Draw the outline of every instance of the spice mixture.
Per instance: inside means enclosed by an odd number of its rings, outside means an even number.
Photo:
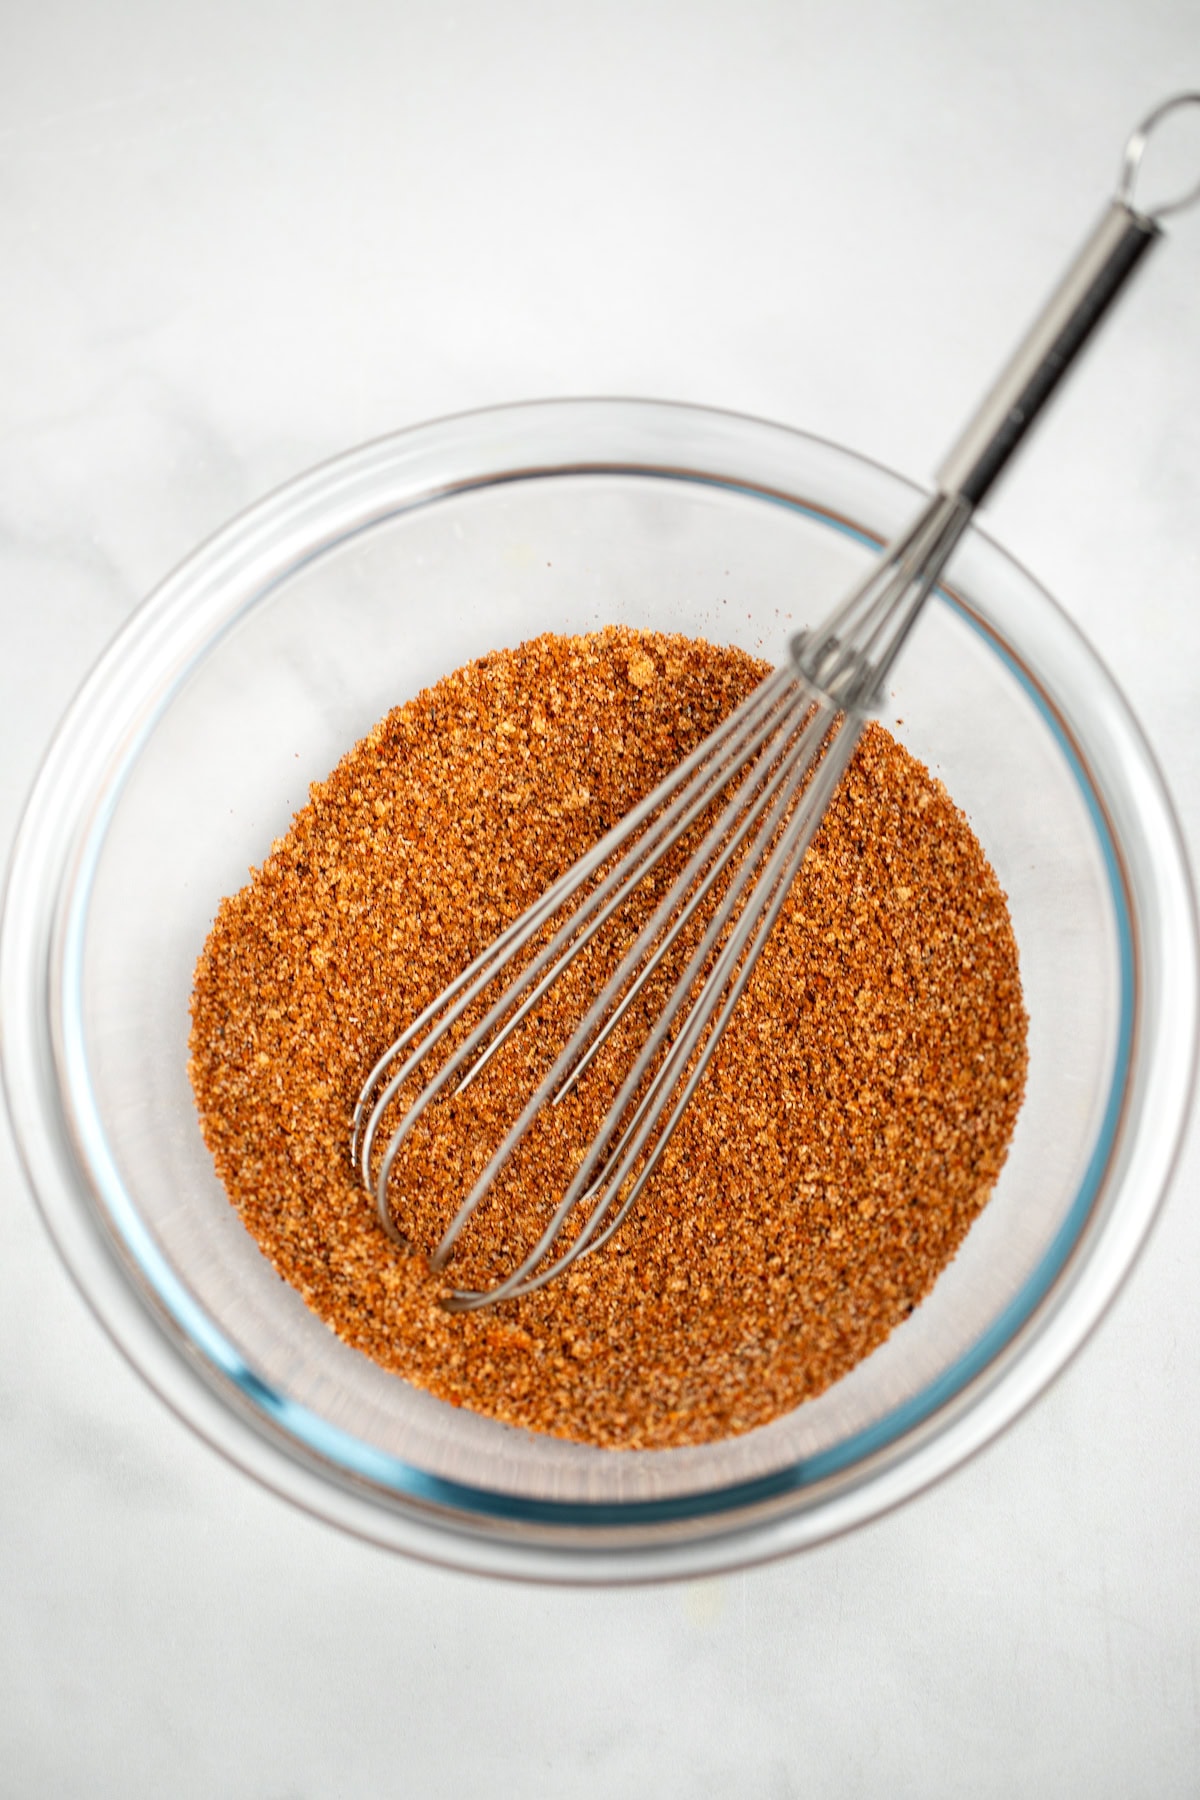
[[[867,728],[727,1031],[658,1171],[613,1240],[541,1291],[490,1311],[450,1315],[438,1302],[450,1282],[389,1240],[348,1158],[349,1117],[366,1071],[396,1034],[513,918],[710,731],[767,672],[743,651],[612,627],[584,638],[544,637],[468,665],[389,714],[321,784],[245,889],[222,903],[195,973],[191,1075],[205,1137],[232,1202],[272,1264],[344,1340],[440,1398],[514,1424],[612,1448],[691,1445],[750,1430],[817,1394],[882,1342],[931,1288],[997,1181],[1024,1091],[1026,1028],[1014,941],[1003,894],[969,826],[942,786],[877,724]],[[481,1139],[531,1079],[528,1050],[507,1049],[463,1095],[435,1107],[413,1168],[397,1167],[397,1221],[417,1242],[431,1243],[482,1163]],[[597,1124],[584,1091],[557,1109],[552,1141],[531,1140],[520,1175],[524,1195],[545,1210]],[[446,1275],[467,1284],[511,1267],[511,1246],[484,1204]],[[422,1196],[410,1219],[404,1215],[406,1185]]]

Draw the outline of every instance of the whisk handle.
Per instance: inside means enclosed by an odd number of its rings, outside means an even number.
[[[987,494],[1065,374],[1143,258],[1163,233],[1155,219],[1139,213],[1119,198],[1111,202],[997,380],[936,473],[941,492],[977,507]]]

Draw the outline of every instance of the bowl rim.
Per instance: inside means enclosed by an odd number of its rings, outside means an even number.
[[[1134,1263],[1169,1182],[1185,1126],[1196,1067],[1197,913],[1181,835],[1158,765],[1116,684],[1056,602],[1019,564],[976,527],[972,538],[1024,583],[1101,684],[1106,727],[1120,739],[1157,837],[1158,944],[1182,992],[1166,1044],[1156,1019],[1158,1062],[1175,1078],[1155,1098],[1156,1126],[1111,1182],[1106,1156],[1130,1122],[1109,1112],[1105,1153],[1075,1230],[1061,1227],[1058,1259],[1042,1257],[1040,1292],[1019,1294],[1019,1314],[993,1321],[944,1393],[923,1390],[920,1410],[885,1442],[861,1443],[848,1466],[786,1470],[699,1502],[528,1502],[432,1476],[409,1465],[398,1494],[388,1452],[347,1457],[334,1427],[310,1430],[300,1407],[257,1377],[178,1283],[145,1284],[148,1237],[130,1202],[116,1237],[104,1148],[72,1102],[72,1073],[87,1065],[72,1008],[91,870],[122,780],[90,792],[76,783],[81,770],[128,768],[195,660],[215,645],[196,600],[238,572],[250,605],[318,555],[397,512],[481,485],[603,468],[711,481],[803,509],[872,543],[877,533],[790,493],[668,460],[588,458],[653,423],[663,457],[672,445],[770,438],[868,472],[908,505],[922,491],[880,464],[809,433],[739,414],[675,402],[566,399],[463,412],[381,437],[308,470],[252,505],[199,546],[134,612],[85,681],[52,740],[26,807],[10,862],[0,934],[0,1063],[17,1144],[45,1223],[84,1298],[135,1368],[202,1437],[276,1491],[360,1536],[454,1566],[547,1579],[606,1581],[691,1574],[756,1561],[827,1538],[887,1509],[961,1462],[1018,1415],[1086,1340]],[[423,470],[417,499],[354,515],[374,483]],[[431,483],[431,464],[479,461],[482,440],[504,447],[505,468]],[[581,441],[581,457],[568,463],[527,460],[539,440],[565,431]],[[1097,816],[1096,825],[1128,903],[1129,878],[1111,819]],[[1128,1058],[1147,1055],[1147,1021],[1126,1010]],[[1136,905],[1122,949],[1135,984],[1140,946]],[[1075,755],[1073,731],[1060,711],[1056,729],[1066,755]],[[314,534],[314,503],[343,519]],[[125,710],[114,722],[110,700],[119,681]],[[175,643],[183,617],[189,619],[189,654]],[[1089,804],[1095,787],[1076,776]]]

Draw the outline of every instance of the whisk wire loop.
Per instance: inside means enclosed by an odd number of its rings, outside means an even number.
[[[863,720],[844,716],[825,753],[812,794],[797,811],[756,884],[745,876],[742,884],[759,886],[763,893],[754,909],[746,909],[712,970],[702,978],[702,965],[728,919],[728,901],[720,919],[715,919],[678,986],[678,991],[703,978],[703,985],[641,1104],[614,1144],[606,1144],[606,1132],[613,1129],[669,1035],[674,1018],[661,1019],[632,1068],[588,1155],[537,1244],[504,1283],[484,1292],[459,1290],[444,1303],[452,1310],[466,1310],[531,1293],[552,1280],[582,1255],[600,1248],[622,1224],[652,1176],[720,1040],[786,897],[795,873],[860,735]],[[581,1227],[577,1237],[548,1265],[541,1268],[573,1210],[582,1202],[604,1194]]]
[[[727,892],[658,1016],[542,1237],[505,1283],[486,1293],[460,1292],[452,1297],[455,1310],[532,1292],[611,1234],[632,1203],[624,1204],[600,1238],[596,1234],[610,1202],[599,1203],[579,1229],[579,1236],[550,1267],[533,1276],[577,1204],[602,1192],[616,1195],[655,1128],[659,1130],[652,1160],[639,1176],[638,1193],[664,1151],[682,1108],[665,1110],[699,1039],[716,1014],[732,971],[751,939],[752,918],[741,920],[713,964],[712,955],[743,908],[748,887],[763,886],[772,894],[772,867],[759,874],[766,852],[797,792],[794,769],[813,766],[812,740],[829,732],[829,708],[796,686],[805,725],[733,848],[749,843]],[[648,923],[563,1054],[462,1205],[452,1230],[456,1234],[487,1191],[577,1048],[600,1019],[664,922],[672,917],[695,858]],[[631,1119],[625,1116],[663,1049],[667,1054]],[[823,804],[797,809],[812,831],[825,808]],[[436,1268],[448,1253],[448,1232],[433,1259]],[[795,840],[795,827],[775,853],[775,863]],[[714,1038],[705,1048],[705,1065],[716,1045]],[[727,845],[720,866],[730,859]],[[760,917],[767,900],[758,900]]]

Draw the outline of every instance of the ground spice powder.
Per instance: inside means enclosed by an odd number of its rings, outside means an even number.
[[[607,1447],[654,1448],[705,1442],[753,1429],[817,1394],[881,1343],[930,1289],[991,1192],[1006,1153],[1025,1085],[1026,1029],[1015,943],[1003,894],[969,826],[940,783],[876,724],[865,733],[733,1019],[659,1170],[614,1240],[542,1291],[489,1312],[449,1315],[438,1303],[447,1283],[387,1239],[348,1159],[349,1115],[365,1072],[392,1038],[489,940],[712,729],[767,671],[744,651],[612,627],[581,638],[546,636],[462,668],[388,715],[324,780],[245,888],[222,903],[196,970],[190,1071],[204,1134],[232,1203],[273,1265],[345,1341],[434,1395],[509,1423]],[[440,1153],[426,1160],[443,1214],[458,1204],[472,1133],[447,1119]],[[475,1124],[489,1107],[488,1076],[470,1088]],[[486,1267],[490,1246],[482,1217],[473,1254]],[[525,1178],[537,1187],[537,1146]]]

